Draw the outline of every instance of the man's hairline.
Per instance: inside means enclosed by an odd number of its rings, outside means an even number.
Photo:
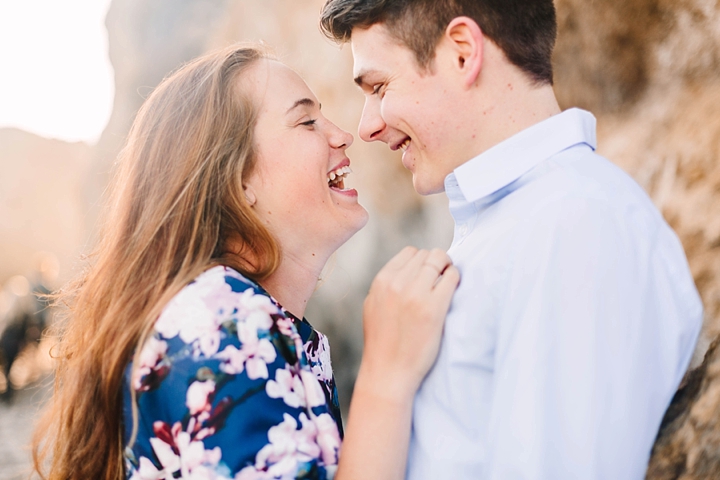
[[[386,21],[378,21],[371,24],[362,26],[358,25],[351,28],[347,39],[342,39],[337,43],[344,44],[351,44],[354,30],[368,30],[377,24],[383,26],[386,36],[400,46],[410,51],[414,59],[419,75],[431,74],[435,73],[433,67],[436,56],[437,49],[440,42],[438,41],[434,47],[433,54],[429,59],[427,65],[424,65],[418,60],[417,53],[411,48],[400,38],[392,34],[386,26]],[[553,79],[544,79],[539,81],[531,77],[531,74],[527,72],[523,69],[515,65],[522,73],[526,75],[531,83],[538,87],[546,85],[553,86],[554,82]],[[509,62],[514,65],[507,57],[507,53],[492,39],[486,36],[483,31],[483,36],[489,41],[498,46]],[[360,76],[354,78],[354,82],[359,86],[363,86],[357,81]]]
[[[386,36],[397,45],[409,51],[412,56],[418,73],[422,76],[435,73],[433,68],[439,41],[435,45],[432,55],[425,66],[418,59],[417,53],[402,39],[392,34],[387,26],[385,21],[378,21],[369,25],[357,26],[353,26],[350,31],[349,36],[338,43],[343,44],[352,44],[353,34],[356,30],[368,30],[376,25],[381,26]],[[354,76],[353,80],[356,85],[362,88],[362,77],[373,71],[372,69],[360,75]]]

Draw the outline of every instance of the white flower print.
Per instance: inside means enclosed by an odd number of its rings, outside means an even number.
[[[210,450],[205,450],[203,442],[192,439],[189,433],[181,430],[181,426],[179,422],[172,427],[172,445],[159,438],[155,437],[149,439],[152,448],[162,467],[162,470],[157,469],[153,463],[145,457],[141,457],[139,463],[139,469],[133,473],[132,480],[141,480],[169,479],[176,478],[174,474],[179,471],[182,478],[202,480],[219,480],[227,478],[215,471],[222,457],[221,449],[217,447]]]
[[[337,464],[341,441],[337,425],[334,419],[326,412],[312,418],[317,427],[317,441],[322,453],[321,457],[324,464],[329,465]]]
[[[236,476],[236,480],[241,479],[258,478],[257,473],[263,472],[266,478],[294,478],[299,466],[320,458],[321,450],[316,441],[317,427],[303,412],[299,418],[302,425],[299,430],[297,420],[286,413],[283,422],[269,429],[268,434],[269,443],[260,450],[256,456],[255,465],[246,467]]]
[[[141,457],[139,461],[139,467],[137,470],[133,471],[130,480],[160,480],[166,478],[165,470],[158,470],[155,466],[150,460],[145,457]],[[171,471],[170,477],[172,473]]]
[[[303,383],[300,377],[296,375],[289,367],[276,370],[276,375],[274,380],[269,380],[266,385],[266,392],[270,398],[282,398],[287,405],[296,408],[301,406],[305,406],[305,395]]]
[[[289,365],[285,368],[276,370],[276,375],[274,380],[269,380],[266,386],[266,393],[272,398],[282,398],[287,405],[295,408],[308,406],[313,407],[324,405],[326,401],[322,388],[317,378],[313,373],[305,369],[298,371]]]
[[[214,309],[205,302],[206,297],[216,298],[231,298],[235,296],[230,286],[225,281],[222,273],[212,269],[198,277],[196,281],[188,285],[171,300],[162,312],[155,325],[155,330],[168,339],[179,335],[180,339],[187,344],[192,344],[197,354],[201,353],[207,356],[211,356],[217,352],[220,341],[220,328],[223,318],[217,311],[218,306]]]
[[[193,416],[198,414],[198,413],[210,411],[212,407],[210,402],[209,397],[215,390],[215,382],[211,380],[207,380],[205,381],[194,381],[188,388],[186,394],[186,405]]]
[[[324,405],[326,402],[325,396],[321,386],[316,376],[310,370],[301,370],[300,373],[305,389],[305,394],[306,402],[309,407],[316,407]]]
[[[142,382],[142,378],[150,374],[167,352],[168,346],[166,342],[151,336],[145,343],[141,349],[138,361],[138,366],[133,375],[132,384],[134,389],[139,390],[143,387]]]
[[[326,383],[332,381],[333,377],[333,373],[331,363],[330,351],[328,341],[326,335],[318,334],[319,339],[318,344],[316,349],[312,347],[312,342],[308,342],[304,345],[304,349],[308,358],[309,363],[313,372],[318,379]]]
[[[256,339],[253,341],[243,343],[240,349],[232,345],[229,345],[214,357],[224,361],[220,366],[220,370],[228,374],[237,374],[242,373],[246,368],[248,377],[253,380],[260,378],[268,378],[268,371],[267,364],[274,362],[277,356],[274,345],[267,339]]]
[[[268,296],[256,293],[251,286],[241,293],[235,292],[225,279],[226,275],[242,279],[237,273],[224,267],[215,267],[205,272],[174,297],[163,310],[155,325],[155,330],[165,338],[173,338],[179,335],[183,342],[193,345],[193,351],[196,356],[202,354],[209,357],[217,353],[221,338],[220,328],[225,321],[235,318],[238,323],[238,334],[241,341],[251,340],[253,336],[257,339],[257,332],[270,329],[272,325],[271,315],[278,313],[279,309]]]

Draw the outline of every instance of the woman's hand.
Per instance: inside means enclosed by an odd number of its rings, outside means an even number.
[[[363,372],[373,377],[377,374],[386,380],[382,384],[392,383],[392,393],[396,395],[401,393],[413,395],[435,360],[438,352],[444,321],[453,294],[459,282],[459,274],[446,253],[438,248],[430,251],[406,247],[385,265],[376,276],[364,304],[364,330],[365,340],[363,358]]]
[[[404,479],[411,425],[413,398],[423,379],[433,364],[438,352],[445,317],[453,294],[459,282],[459,273],[445,253],[438,249],[429,251],[406,247],[383,267],[374,280],[364,304],[364,324],[365,342],[362,362],[355,386],[336,480],[356,480],[370,478],[377,480],[399,480]]]

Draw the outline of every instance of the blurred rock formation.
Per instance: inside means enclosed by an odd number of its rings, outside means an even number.
[[[55,140],[49,140],[18,129],[6,128],[0,130],[0,284],[15,274],[29,274],[35,269],[40,252],[52,252],[58,257],[60,271],[67,273],[85,247],[87,230],[84,216],[83,200],[80,194],[92,153],[91,147],[83,143],[71,143]]]

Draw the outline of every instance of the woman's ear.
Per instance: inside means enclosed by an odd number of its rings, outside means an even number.
[[[248,185],[244,186],[243,185],[244,194],[246,199],[248,203],[252,208],[256,202],[256,197],[254,191],[252,187]]]
[[[460,16],[453,19],[448,25],[445,32],[445,38],[448,42],[455,57],[456,66],[463,77],[463,82],[467,88],[471,87],[479,77],[483,62],[483,48],[484,36],[481,29],[473,19],[464,16]]]

